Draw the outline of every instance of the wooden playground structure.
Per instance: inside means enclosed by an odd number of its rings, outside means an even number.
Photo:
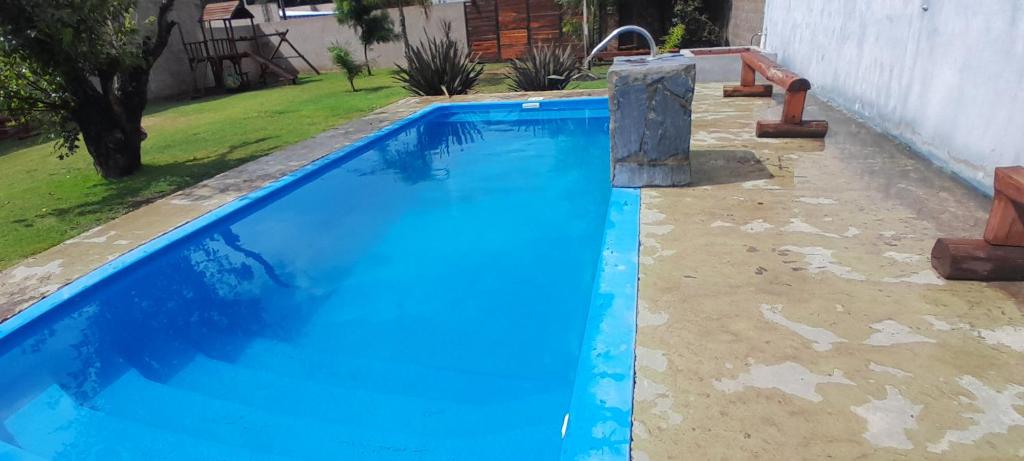
[[[207,67],[213,76],[215,88],[222,90],[239,90],[249,88],[252,82],[242,62],[247,59],[257,64],[259,69],[258,81],[262,84],[268,84],[268,76],[273,75],[286,82],[297,83],[298,73],[275,62],[281,60],[300,59],[316,73],[321,73],[287,38],[288,30],[267,33],[257,29],[254,16],[244,5],[242,0],[211,3],[206,5],[199,20],[203,40],[188,42],[179,28],[179,34],[186,53],[193,80],[193,96],[203,95],[207,87],[200,84],[200,72],[204,77]],[[249,35],[236,34],[234,21],[249,21]],[[295,55],[287,56],[281,54],[286,45]],[[214,26],[216,22],[222,26],[220,36]],[[238,46],[250,42],[251,46]],[[269,54],[263,53],[266,47]]]

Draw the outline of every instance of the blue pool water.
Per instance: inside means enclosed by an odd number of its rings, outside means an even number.
[[[583,344],[586,332],[602,261],[614,252],[604,241],[612,194],[608,169],[608,116],[606,99],[545,102],[541,110],[522,109],[520,104],[450,105],[431,109],[368,142],[326,160],[148,246],[36,306],[6,326],[0,344],[0,459],[148,459],[559,460],[574,388],[590,388],[577,375],[582,351],[601,349]]]

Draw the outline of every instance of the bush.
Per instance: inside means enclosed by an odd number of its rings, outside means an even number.
[[[683,41],[686,29],[684,25],[679,24],[672,27],[669,31],[668,35],[662,37],[663,43],[661,47],[661,52],[668,52],[682,48]]]
[[[336,42],[328,50],[335,65],[345,73],[353,92],[357,91],[354,82],[355,78],[367,70],[365,65],[356,61],[348,50]]]
[[[680,42],[682,47],[688,48],[695,47],[718,46],[724,43],[722,31],[718,28],[712,20],[708,9],[704,4],[703,0],[677,0],[673,8],[673,15],[672,24],[677,25],[682,25],[687,33]]]
[[[543,44],[531,48],[524,57],[511,61],[508,74],[510,80],[509,87],[512,91],[546,91],[563,90],[582,72],[575,55],[569,46],[560,46]]]
[[[424,96],[450,96],[468,93],[477,83],[484,70],[484,66],[452,37],[451,22],[446,21],[442,23],[443,35],[439,38],[429,37],[423,42],[406,50],[406,66],[397,65],[398,70],[394,78],[399,82],[412,94]]]

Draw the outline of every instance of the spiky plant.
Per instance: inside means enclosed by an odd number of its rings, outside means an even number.
[[[354,82],[357,76],[363,73],[366,69],[365,65],[356,61],[348,49],[336,42],[327,48],[335,65],[346,74],[346,77],[349,82],[353,92],[358,91],[355,86]]]
[[[542,44],[531,48],[522,58],[511,61],[507,76],[510,80],[509,87],[511,91],[546,91],[563,90],[582,72],[577,59],[570,46],[564,45],[558,45]]]
[[[451,22],[445,20],[442,24],[442,37],[428,37],[417,45],[409,48],[405,51],[406,65],[398,64],[395,79],[412,94],[423,96],[450,96],[468,93],[477,83],[485,67],[453,38]]]

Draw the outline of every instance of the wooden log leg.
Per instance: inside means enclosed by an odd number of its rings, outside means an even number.
[[[1005,194],[997,190],[995,194],[992,207],[984,234],[984,240],[993,245],[1003,245],[1024,247],[1024,204],[1016,203]]]
[[[821,138],[825,137],[828,131],[828,122],[823,120],[813,121],[804,121],[798,124],[793,124],[776,121],[767,121],[761,120],[756,122],[755,135],[760,138]]]
[[[765,138],[823,138],[827,133],[829,124],[825,121],[806,121],[802,119],[806,97],[806,90],[786,91],[786,93],[780,122],[766,121],[757,121],[755,131],[756,137]]]
[[[740,85],[746,87],[750,87],[755,85],[755,80],[756,76],[755,71],[753,67],[744,62],[741,67]]]
[[[806,98],[806,91],[787,91],[785,95],[781,121],[788,124],[801,124]]]
[[[1024,247],[1001,246],[991,245],[981,239],[953,239],[939,238],[932,249],[931,258],[932,266],[944,278],[952,280],[1000,281],[1024,281]]]
[[[1002,167],[996,168],[994,178],[994,200],[984,235],[984,239],[990,244],[997,245],[1024,246],[1024,167],[1020,166],[1013,167]]]
[[[750,86],[734,85],[727,85],[723,87],[723,97],[771,97],[773,92],[773,85],[769,84],[761,84]]]
[[[740,85],[727,85],[723,87],[723,97],[771,97],[773,89],[772,84],[758,85],[755,80],[756,76],[754,68],[746,63],[741,63],[741,68]]]

